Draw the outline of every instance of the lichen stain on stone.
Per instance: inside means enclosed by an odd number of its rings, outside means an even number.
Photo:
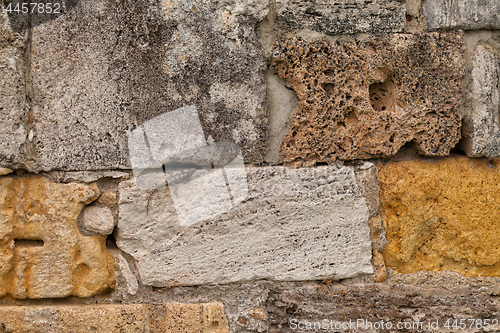
[[[370,37],[365,41],[340,42],[323,40],[309,41],[293,38],[274,44],[271,63],[277,70],[279,75],[291,84],[299,100],[299,109],[292,115],[290,129],[281,147],[281,152],[287,162],[306,160],[323,161],[361,159],[394,155],[407,142],[414,141],[420,154],[434,156],[445,156],[460,140],[460,126],[461,120],[458,110],[461,101],[462,79],[464,64],[462,53],[463,37],[461,33],[425,33],[417,35],[395,34],[384,37]]]
[[[455,271],[466,276],[500,276],[500,235],[497,231],[500,227],[500,205],[498,201],[500,194],[500,160],[478,160],[461,157],[455,157],[436,161],[407,161],[388,163],[379,171],[380,198],[388,243],[383,251],[386,265],[400,273],[409,273],[419,271]]]
[[[59,184],[39,176],[29,176],[25,177],[0,177],[0,297],[9,294],[15,298],[58,298],[70,296],[87,297],[104,292],[114,287],[115,281],[112,257],[107,251],[105,246],[106,236],[82,236],[77,226],[77,217],[84,206],[98,198],[99,194],[97,187],[78,184]]]

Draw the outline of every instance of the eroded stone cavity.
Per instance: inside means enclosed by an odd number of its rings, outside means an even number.
[[[500,214],[498,207],[498,198],[500,194],[500,161],[475,160],[464,157],[444,159],[439,161],[405,161],[385,164],[378,175],[383,217],[388,243],[383,251],[386,265],[400,273],[409,273],[422,270],[429,271],[453,270],[467,276],[500,276],[500,238],[496,232],[499,228]]]
[[[462,53],[463,39],[460,33],[430,33],[416,35],[396,34],[381,38],[371,38],[364,42],[359,41],[351,42],[306,41],[294,38],[275,44],[272,56],[279,75],[291,83],[299,99],[299,108],[292,116],[290,127],[280,150],[286,161],[307,160],[325,161],[337,159],[348,160],[394,155],[406,142],[414,141],[420,154],[436,156],[447,155],[460,138],[460,119],[458,108],[461,101],[461,82],[464,66]]]
[[[106,236],[83,236],[79,231],[77,225],[77,217],[84,206],[98,198],[99,190],[95,187],[78,184],[56,184],[40,176],[31,177],[0,178],[0,297],[8,294],[15,298],[60,298],[70,296],[87,297],[104,292],[114,287],[115,283],[113,261],[105,246]]]
[[[282,281],[305,280],[316,280],[326,278],[342,279],[372,272],[370,231],[368,226],[369,210],[355,179],[353,167],[330,167],[290,169],[281,167],[248,168],[248,195],[238,206],[218,216],[187,227],[180,226],[169,189],[145,190],[136,187],[133,181],[121,183],[117,237],[117,246],[135,258],[143,284],[161,287],[180,285],[218,284],[265,279]],[[198,205],[204,207],[207,199],[197,200],[192,209]]]

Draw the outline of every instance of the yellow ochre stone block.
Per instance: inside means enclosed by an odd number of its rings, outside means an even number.
[[[112,257],[105,248],[106,236],[82,236],[77,226],[77,217],[84,206],[98,198],[99,194],[97,187],[78,184],[58,184],[40,176],[0,177],[0,297],[9,294],[15,298],[60,298],[70,296],[87,297],[104,292],[114,287],[115,281]]]
[[[471,159],[464,157],[454,157],[438,160],[405,161],[389,163],[383,166],[379,173],[380,196],[384,225],[386,229],[388,242],[383,251],[386,265],[400,273],[409,273],[419,271],[437,271],[452,270],[467,276],[500,276],[500,161]]]

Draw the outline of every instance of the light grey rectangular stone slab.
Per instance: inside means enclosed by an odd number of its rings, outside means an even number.
[[[267,110],[264,70],[266,66],[255,27],[268,14],[268,0],[211,2],[203,1],[150,1],[134,0],[109,6],[105,0],[80,0],[65,13],[54,20],[37,25],[32,29],[33,109],[35,129],[33,133],[37,163],[33,171],[79,171],[132,168],[129,158],[128,135],[145,123],[161,125],[162,115],[190,105],[196,106],[206,142],[232,142],[240,147],[247,163],[262,161],[267,147]],[[174,137],[179,133],[171,133],[165,127],[157,138]],[[164,144],[153,140],[150,144]],[[72,4],[76,1],[62,0]]]
[[[1,3],[0,6],[0,167],[14,167],[19,163],[23,162],[24,158],[22,152],[22,147],[26,141],[27,137],[27,125],[28,105],[26,88],[26,84],[23,72],[25,66],[24,61],[24,49],[26,45],[27,33],[14,33],[6,12]]]
[[[281,27],[287,30],[293,30],[306,29],[332,35],[348,33],[377,32],[399,32],[403,30],[406,21],[405,17],[406,9],[403,1],[399,0],[371,0],[367,1],[349,0],[321,0],[317,1],[309,0],[277,0],[277,15],[278,21]]]
[[[432,29],[447,28],[453,28],[466,30],[485,29],[500,29],[500,2],[497,0],[424,0],[422,3],[422,13],[426,18],[428,27]]]
[[[247,167],[248,196],[242,202],[224,213],[187,227],[180,226],[169,190],[143,190],[136,187],[133,180],[120,183],[119,220],[116,237],[118,247],[135,258],[143,284],[161,287],[185,285],[217,284],[266,279],[281,281],[315,280],[329,278],[342,279],[372,272],[370,231],[368,225],[369,213],[366,201],[356,181],[353,167],[327,167],[291,169],[283,167]],[[203,200],[194,202],[192,206],[203,206]]]
[[[476,46],[472,61],[468,89],[465,89],[465,115],[462,128],[463,138],[463,148],[468,156],[473,157],[496,157],[500,156],[500,129],[499,122],[500,100],[500,56],[496,49],[487,44],[480,44]]]
[[[49,171],[54,170],[78,171],[129,168],[126,133],[137,124],[127,111],[126,87],[118,87],[123,81],[115,74],[113,66],[113,54],[124,52],[118,49],[118,30],[124,27],[109,10],[108,17],[102,10],[102,1],[97,1],[92,5],[86,1],[80,1],[78,5],[56,20],[49,21],[32,28],[31,49],[33,90],[34,138],[36,153],[37,170]]]

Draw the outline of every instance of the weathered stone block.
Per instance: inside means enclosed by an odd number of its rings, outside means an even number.
[[[150,327],[150,321],[148,307],[141,304],[135,304],[131,305],[102,305],[80,306],[76,305],[68,306],[26,306],[22,307],[16,306],[0,307],[0,328],[4,328],[4,332],[18,333],[27,332],[37,333],[54,332],[69,332],[76,333],[103,332],[146,333],[151,332]]]
[[[107,190],[102,193],[98,200],[98,202],[109,206],[113,206],[117,203],[117,199],[115,191],[109,190]]]
[[[83,236],[79,231],[77,225],[77,216],[85,205],[98,198],[99,192],[97,188],[79,184],[56,184],[40,176],[31,177],[0,178],[0,296],[8,294],[15,298],[58,298],[70,296],[86,297],[107,291],[114,286],[114,271],[112,258],[105,248],[106,236]]]
[[[107,207],[94,206],[90,206],[83,209],[82,214],[82,222],[84,229],[90,232],[105,235],[112,234],[114,227],[114,218],[111,210]]]
[[[179,332],[202,333],[229,333],[228,322],[224,313],[224,309],[222,303],[210,303],[192,304],[173,303],[162,305],[135,304],[123,305],[92,305],[50,306],[0,307],[0,328],[2,332],[19,333],[29,332],[34,333],[59,332],[86,333],[91,332],[156,333]]]
[[[274,332],[350,332],[412,332],[427,333],[460,331],[460,329],[444,330],[443,325],[451,319],[448,323],[467,318],[481,318],[488,319],[489,323],[498,321],[500,307],[493,299],[495,298],[493,289],[483,287],[486,283],[470,278],[459,281],[451,275],[435,274],[433,279],[420,278],[415,285],[408,285],[407,281],[379,284],[356,284],[350,285],[331,283],[313,283],[301,285],[285,284],[271,288],[266,308],[268,312],[269,326],[278,328]],[[314,322],[320,321],[326,317],[331,323],[330,329],[313,329]],[[291,320],[302,323],[303,330],[291,326]],[[469,332],[480,332],[485,329],[472,327]],[[437,323],[441,326],[437,328],[429,323]],[[355,324],[349,328],[349,319]],[[397,329],[397,323],[402,323],[401,329]],[[306,329],[306,322],[310,325],[311,329]],[[361,320],[357,327],[356,320]],[[439,289],[438,285],[446,285]]]
[[[183,228],[179,223],[169,190],[142,190],[135,186],[133,181],[121,183],[119,204],[119,219],[116,237],[118,247],[135,257],[143,285],[162,286],[214,284],[265,279],[286,281],[293,280],[314,280],[326,278],[342,279],[372,272],[370,231],[368,226],[369,212],[366,202],[356,181],[353,167],[331,167],[292,169],[281,167],[248,168],[248,195],[239,205],[220,215]],[[203,198],[198,204],[203,206]]]
[[[497,51],[487,44],[481,44],[476,47],[473,57],[468,86],[465,90],[465,110],[464,125],[462,129],[463,137],[463,148],[467,155],[473,157],[495,157],[500,156],[500,131],[499,122],[500,100],[500,57]]]
[[[479,29],[500,29],[500,3],[496,0],[424,0],[422,3],[422,12],[426,18],[428,27],[432,29],[445,28],[452,28],[468,30]]]
[[[57,19],[34,27],[32,35],[32,58],[35,126],[34,139],[38,161],[36,168],[44,170],[90,170],[130,168],[127,141],[127,135],[138,126],[165,113],[189,105],[196,105],[207,141],[232,142],[240,146],[247,161],[261,161],[265,152],[267,136],[267,107],[265,103],[264,60],[254,25],[267,14],[268,1],[230,1],[226,3],[190,1],[135,1],[108,6],[102,1],[81,0],[73,9]]]
[[[9,22],[6,11],[0,3],[0,167],[11,167],[19,163],[23,162],[23,145],[27,138],[27,128],[28,112],[26,82],[23,72],[28,64],[25,63],[24,54],[26,46],[27,33],[22,33],[18,34],[14,33],[12,27]]]
[[[152,323],[151,330],[158,333],[179,332],[208,333],[229,333],[228,321],[224,313],[224,306],[220,303],[192,304],[173,303],[162,306],[155,306],[151,313]]]
[[[452,270],[467,276],[500,276],[500,239],[498,231],[500,216],[497,199],[500,194],[500,161],[496,160],[490,161],[469,159],[465,157],[459,157],[433,161],[404,161],[385,164],[379,174],[380,196],[384,221],[388,243],[383,251],[386,265],[401,273],[408,273],[422,270],[431,271]]]
[[[403,30],[406,21],[405,16],[406,11],[404,1],[398,0],[383,0],[367,1],[345,0],[338,1],[324,0],[317,1],[307,0],[276,0],[278,22],[282,28],[288,30],[297,29],[306,29],[332,35],[341,34],[348,34],[364,32],[399,32]]]
[[[292,116],[289,131],[282,145],[281,151],[286,161],[307,160],[361,159],[393,155],[407,142],[414,141],[421,154],[438,156],[447,155],[459,140],[461,119],[458,110],[461,100],[461,81],[464,69],[463,50],[463,36],[459,33],[429,33],[425,34],[396,34],[379,38],[373,37],[364,42],[358,41],[348,43],[322,40],[309,42],[295,38],[275,44],[272,56],[279,75],[291,83],[299,99],[299,108]]]
[[[102,1],[91,3],[87,1],[80,1],[77,6],[58,18],[32,28],[31,46],[34,128],[34,138],[37,164],[31,167],[35,170],[91,170],[129,168],[126,140],[126,132],[130,127],[134,127],[138,124],[128,111],[125,86],[120,87],[121,78],[116,72],[116,55],[125,52],[119,43],[118,31],[124,29],[124,22],[120,23],[116,7],[102,8]]]

